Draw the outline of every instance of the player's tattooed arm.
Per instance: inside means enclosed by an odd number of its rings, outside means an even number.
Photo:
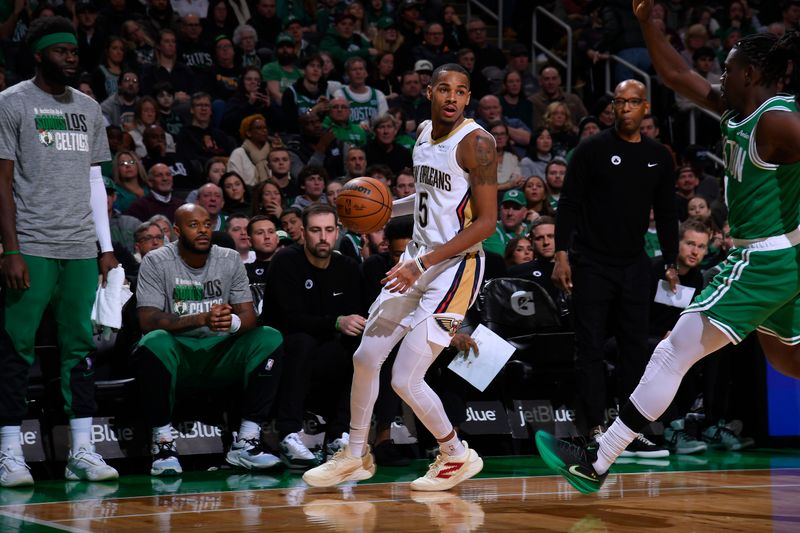
[[[472,154],[469,154],[470,150],[467,150],[468,154],[473,156],[472,161],[468,161],[468,170],[472,184],[477,185],[497,185],[497,157],[495,144],[494,140],[481,132],[475,136],[471,141]]]
[[[147,333],[154,330],[163,330],[175,333],[202,327],[208,325],[209,313],[201,313],[183,316],[172,313],[165,312],[153,307],[139,307],[137,311],[140,327],[143,333]]]

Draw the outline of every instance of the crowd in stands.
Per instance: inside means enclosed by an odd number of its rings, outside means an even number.
[[[414,193],[412,152],[418,127],[432,114],[425,91],[433,70],[444,63],[458,63],[471,74],[471,100],[466,113],[495,136],[498,155],[498,220],[495,234],[485,241],[488,278],[519,277],[541,283],[556,303],[564,298],[550,280],[559,197],[573,150],[584,139],[614,125],[614,108],[604,89],[604,63],[612,53],[653,74],[629,0],[544,2],[576,30],[571,44],[544,32],[556,54],[574,46],[573,87],[564,87],[565,71],[528,49],[517,22],[507,34],[503,51],[490,38],[487,22],[477,17],[461,20],[457,6],[436,0],[56,0],[3,2],[0,12],[3,63],[0,90],[33,76],[32,52],[23,45],[26,29],[34,18],[63,15],[74,22],[79,42],[81,74],[75,87],[100,103],[113,159],[103,166],[114,248],[133,284],[143,257],[174,240],[175,211],[189,201],[205,208],[212,219],[215,243],[236,250],[245,264],[259,318],[285,335],[285,379],[276,401],[285,456],[299,466],[310,466],[316,460],[299,438],[303,408],[324,382],[332,442],[347,431],[346,394],[350,384],[346,361],[356,347],[344,330],[356,316],[365,317],[382,275],[396,260],[410,236],[410,221],[394,221],[384,230],[366,236],[341,227],[335,247],[343,257],[323,271],[308,264],[301,249],[310,245],[303,210],[315,204],[333,204],[346,181],[369,175],[384,182],[398,199]],[[655,78],[651,112],[642,123],[642,133],[668,145],[676,160],[675,200],[682,226],[678,268],[682,284],[699,289],[730,248],[720,170],[708,155],[716,150],[720,132],[713,118],[698,117],[695,145],[687,143],[690,103],[659,87]],[[707,2],[656,2],[665,34],[692,69],[717,83],[727,52],[740,36],[767,31],[780,34],[799,28],[800,1],[724,0]],[[348,302],[308,297],[309,287],[288,282],[304,272],[329,294],[347,280]],[[387,427],[398,413],[399,399],[378,400],[378,437],[388,442]],[[657,342],[678,318],[674,308],[663,309],[656,309],[650,335]],[[660,250],[653,223],[643,239],[657,273]],[[620,66],[612,69],[612,84],[636,75]],[[527,16],[534,2],[516,1],[509,11]],[[378,461],[397,459],[390,449]],[[381,393],[393,394],[387,379]],[[463,421],[463,411],[449,418]]]

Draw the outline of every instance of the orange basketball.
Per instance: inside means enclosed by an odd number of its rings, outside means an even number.
[[[346,183],[336,199],[336,205],[339,218],[344,226],[356,233],[371,233],[382,229],[388,221],[391,215],[392,205],[392,197],[387,187],[379,180],[369,177],[359,177],[351,180]]]

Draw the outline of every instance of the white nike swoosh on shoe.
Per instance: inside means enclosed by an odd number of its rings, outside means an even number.
[[[654,167],[658,165],[658,163],[648,163],[648,168],[650,168]]]
[[[578,470],[579,466],[577,465],[573,465],[569,467],[568,471],[572,474],[582,478],[593,482],[597,482],[598,480],[584,474]]]

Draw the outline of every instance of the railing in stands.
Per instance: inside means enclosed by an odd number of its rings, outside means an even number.
[[[631,70],[641,77],[646,89],[646,97],[648,101],[652,102],[652,79],[650,75],[629,62],[616,55],[611,55],[608,60],[605,61],[605,92],[609,95],[613,95],[614,89],[611,85],[612,81],[611,64],[613,62],[617,62]]]
[[[471,16],[472,12],[472,4],[479,8],[482,13],[488,16],[493,20],[496,21],[498,36],[497,40],[498,42],[498,48],[503,49],[503,35],[504,31],[503,24],[503,18],[504,0],[496,0],[498,5],[496,13],[478,0],[467,0],[466,4],[467,18],[468,20]]]
[[[573,32],[570,26],[539,5],[534,11],[532,19],[532,36],[531,49],[534,62],[539,52],[545,54],[548,58],[562,67],[566,74],[565,85],[564,85],[566,92],[571,93],[572,89],[573,40]],[[562,59],[545,45],[538,40],[538,25],[540,12],[543,17],[548,18],[565,30],[567,47],[566,52],[566,60]]]
[[[696,144],[696,119],[697,113],[702,113],[714,119],[718,122],[721,120],[721,116],[714,112],[693,104],[692,105],[689,116],[689,140],[690,144]],[[711,157],[722,165],[722,160],[714,154],[708,153]]]

